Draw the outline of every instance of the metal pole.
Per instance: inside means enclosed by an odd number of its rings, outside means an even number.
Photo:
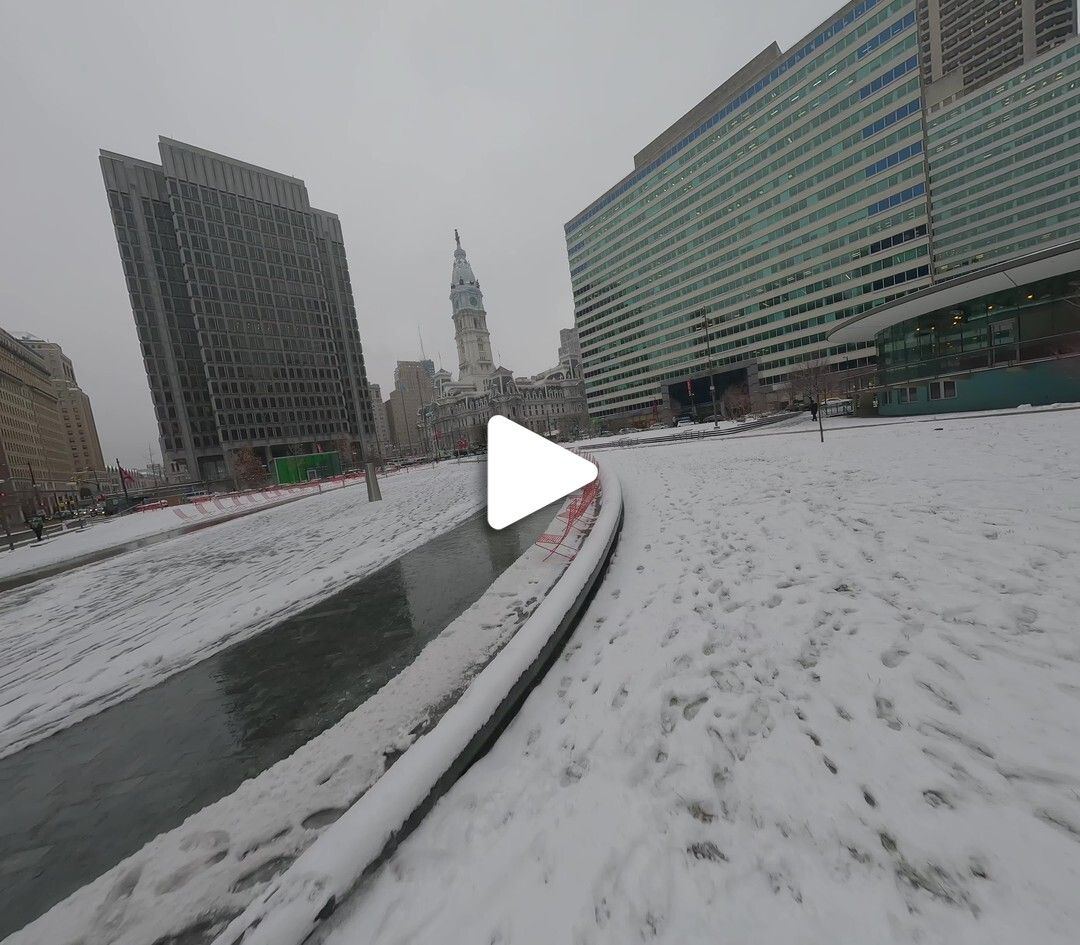
[[[702,322],[705,335],[710,375],[709,373],[709,379],[714,429],[718,427],[717,407],[715,386],[714,365],[708,321],[708,312],[703,309],[702,316]]]
[[[375,464],[370,462],[365,464],[366,482],[369,502],[381,501],[382,497],[376,474]]]

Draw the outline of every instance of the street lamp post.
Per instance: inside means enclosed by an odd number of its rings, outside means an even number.
[[[709,368],[709,388],[712,406],[712,417],[715,430],[718,426],[718,421],[716,395],[714,367],[713,354],[711,346],[711,338],[709,333],[708,316],[707,310],[701,309],[702,321],[702,328],[705,334]]]

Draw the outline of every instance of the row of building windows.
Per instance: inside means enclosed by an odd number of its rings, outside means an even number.
[[[807,244],[801,238],[779,244],[759,240],[748,247],[728,248],[730,241],[705,228],[702,235],[687,242],[673,242],[673,248],[665,253],[656,251],[656,241],[651,242],[650,267],[654,279],[662,278],[700,259],[709,258],[714,262],[739,260],[746,269],[751,270],[768,261],[772,261],[771,272],[781,271],[782,264],[774,262],[776,256]],[[580,322],[589,323],[589,313],[602,307],[604,293],[611,291],[612,284],[619,285],[618,276],[634,270],[634,261],[620,265],[605,276],[610,282],[597,284],[593,281],[580,284],[575,291],[575,304]],[[916,121],[868,146],[849,153],[851,157],[832,164],[821,180],[863,163],[867,157],[916,136],[921,142],[921,121]],[[792,169],[790,174],[797,176],[812,168],[827,155],[820,154]],[[846,148],[858,142],[850,138],[827,151],[829,156],[839,153],[836,148]],[[760,244],[767,244],[767,249],[756,255],[747,255]],[[795,263],[816,250],[804,250],[804,257],[795,256]],[[711,223],[714,218],[695,222],[700,225]],[[727,248],[727,252],[717,257],[717,249]],[[595,272],[589,279],[599,278]],[[697,253],[691,251],[703,246]],[[608,298],[618,297],[617,292]]]
[[[566,231],[568,238],[603,209],[667,162],[677,154],[767,88],[801,61],[821,49],[831,40],[850,28],[854,23],[877,5],[877,0],[865,0],[816,36],[814,40],[798,50],[783,63],[735,98],[690,134],[664,152],[621,184],[614,188],[567,224]],[[861,38],[905,4],[894,2],[864,24],[845,40],[835,44],[832,53]],[[809,69],[803,69],[756,104],[760,106],[768,104],[805,76]],[[831,58],[827,49],[815,58],[815,66]],[[855,56],[860,60],[865,54]]]
[[[793,97],[798,110],[785,115],[752,138],[745,133],[756,128],[736,129],[734,123],[728,134],[718,135],[697,156],[696,162],[686,166],[674,165],[661,171],[645,199],[620,207],[603,230],[596,233],[596,240],[585,240],[572,260],[572,276],[583,270],[578,260],[587,261],[596,278],[598,268],[614,261],[604,259],[604,249],[626,245],[624,239],[632,229],[638,229],[650,218],[675,207],[674,202],[707,179],[714,187],[734,182],[727,196],[747,191],[780,171],[776,183],[792,180],[799,165],[797,158],[827,144],[826,154],[812,155],[807,166],[819,165],[850,143],[867,140],[905,116],[918,112],[918,98],[913,109],[908,102],[886,115],[877,131],[863,123],[885,107],[919,94],[917,76],[871,103],[862,104],[857,94],[852,94],[823,110],[824,104],[845,91],[847,83],[857,79],[830,76],[831,83],[811,101],[800,102],[798,92]],[[914,44],[914,36],[880,58],[884,63]],[[696,195],[685,201],[681,210],[698,199]],[[849,139],[842,137],[850,129],[859,129]],[[825,81],[824,75],[816,80],[815,86]],[[765,163],[768,157],[775,156],[773,164]],[[820,134],[806,138],[812,131]],[[781,114],[780,107],[772,115]],[[727,174],[717,174],[727,168]]]
[[[901,387],[884,389],[879,396],[881,404],[890,405],[894,403],[899,405],[917,403],[920,399],[918,386],[902,386]],[[953,399],[957,396],[957,382],[953,380],[938,380],[925,385],[927,393],[927,400],[931,401]]]

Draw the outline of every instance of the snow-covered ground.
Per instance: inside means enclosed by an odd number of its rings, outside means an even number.
[[[182,825],[162,835],[8,939],[4,945],[142,945],[162,941],[199,941],[199,930],[218,930],[265,890],[268,882],[283,870],[373,784],[419,735],[428,730],[476,675],[540,606],[567,566],[567,558],[533,545],[495,580],[486,593],[423,649],[417,658],[367,701],[287,758],[240,786],[235,792],[188,818]]]
[[[712,431],[715,429],[726,430],[742,426],[734,421],[721,421],[714,425],[711,421],[707,423],[700,423],[678,427],[666,425],[658,429],[635,430],[625,434],[614,433],[610,436],[589,437],[570,444],[574,449],[601,446],[610,446],[620,443],[646,441],[667,438],[674,436],[688,436]]]
[[[19,546],[13,551],[7,551],[5,546],[0,546],[0,579],[46,567],[133,541],[179,528],[184,524],[171,508],[167,508],[117,517],[94,519],[82,529],[71,527],[62,532],[50,535],[40,543],[31,543]]]
[[[119,556],[7,592],[0,596],[0,758],[100,711],[307,606],[457,524],[482,507],[484,465],[447,463],[389,477],[382,483],[383,502],[368,504],[363,486],[330,491]]]
[[[51,534],[42,541],[22,545],[10,552],[0,543],[0,579],[37,571],[119,547],[134,541],[181,530],[188,526],[226,518],[248,508],[265,507],[293,501],[309,491],[316,492],[315,487],[302,486],[272,494],[265,492],[237,499],[233,496],[199,501],[200,509],[191,504],[123,515],[92,519],[81,529],[71,524],[61,532]],[[356,480],[336,481],[321,484],[323,490],[353,487],[358,484]]]
[[[497,943],[751,942],[1072,943],[1080,926],[1080,599],[1080,411],[851,428],[833,437],[759,435],[606,453],[623,484],[627,512],[620,545],[604,583],[565,652],[497,743],[317,937],[326,945],[473,942]]]

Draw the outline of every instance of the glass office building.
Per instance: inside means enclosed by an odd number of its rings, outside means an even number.
[[[373,418],[341,227],[336,215],[311,207],[304,181],[162,137],[159,141],[160,165],[102,150],[100,162],[166,463],[194,479],[216,484],[230,480],[232,458],[238,450],[253,450],[264,463],[287,453],[348,448],[351,453],[374,440]]]
[[[962,98],[928,119],[927,136],[935,277],[941,280],[1080,235],[1080,43],[1075,40],[1004,76],[990,86]]]
[[[1080,239],[947,280],[877,309],[838,328],[834,335],[850,342],[875,340],[879,353],[880,386],[877,392],[878,410],[883,416],[1080,402]]]
[[[856,392],[876,386],[877,356],[872,335],[833,332],[836,327],[935,282],[1080,235],[1079,48],[1074,35],[1076,17],[1059,4],[979,0],[960,5],[942,0],[866,0],[849,4],[785,54],[773,43],[639,153],[632,172],[570,221],[565,229],[590,416],[595,422],[709,412],[710,393],[737,384],[757,406],[789,399],[792,379],[806,368],[829,370],[834,388]]]
[[[840,325],[830,334],[830,343],[875,343],[879,354],[878,411],[886,415],[986,409],[1080,401],[1080,41],[1074,40],[999,78],[993,85],[962,97],[932,114],[927,129],[934,277],[933,286]]]
[[[873,364],[871,344],[836,345],[825,340],[830,325],[929,282],[931,261],[914,0],[863,0],[850,4],[786,54],[772,45],[637,156],[634,171],[565,226],[590,415],[594,420],[677,410],[684,390],[700,401],[712,376],[717,386],[742,383],[757,403],[782,395],[789,372],[822,359],[839,372]]]

